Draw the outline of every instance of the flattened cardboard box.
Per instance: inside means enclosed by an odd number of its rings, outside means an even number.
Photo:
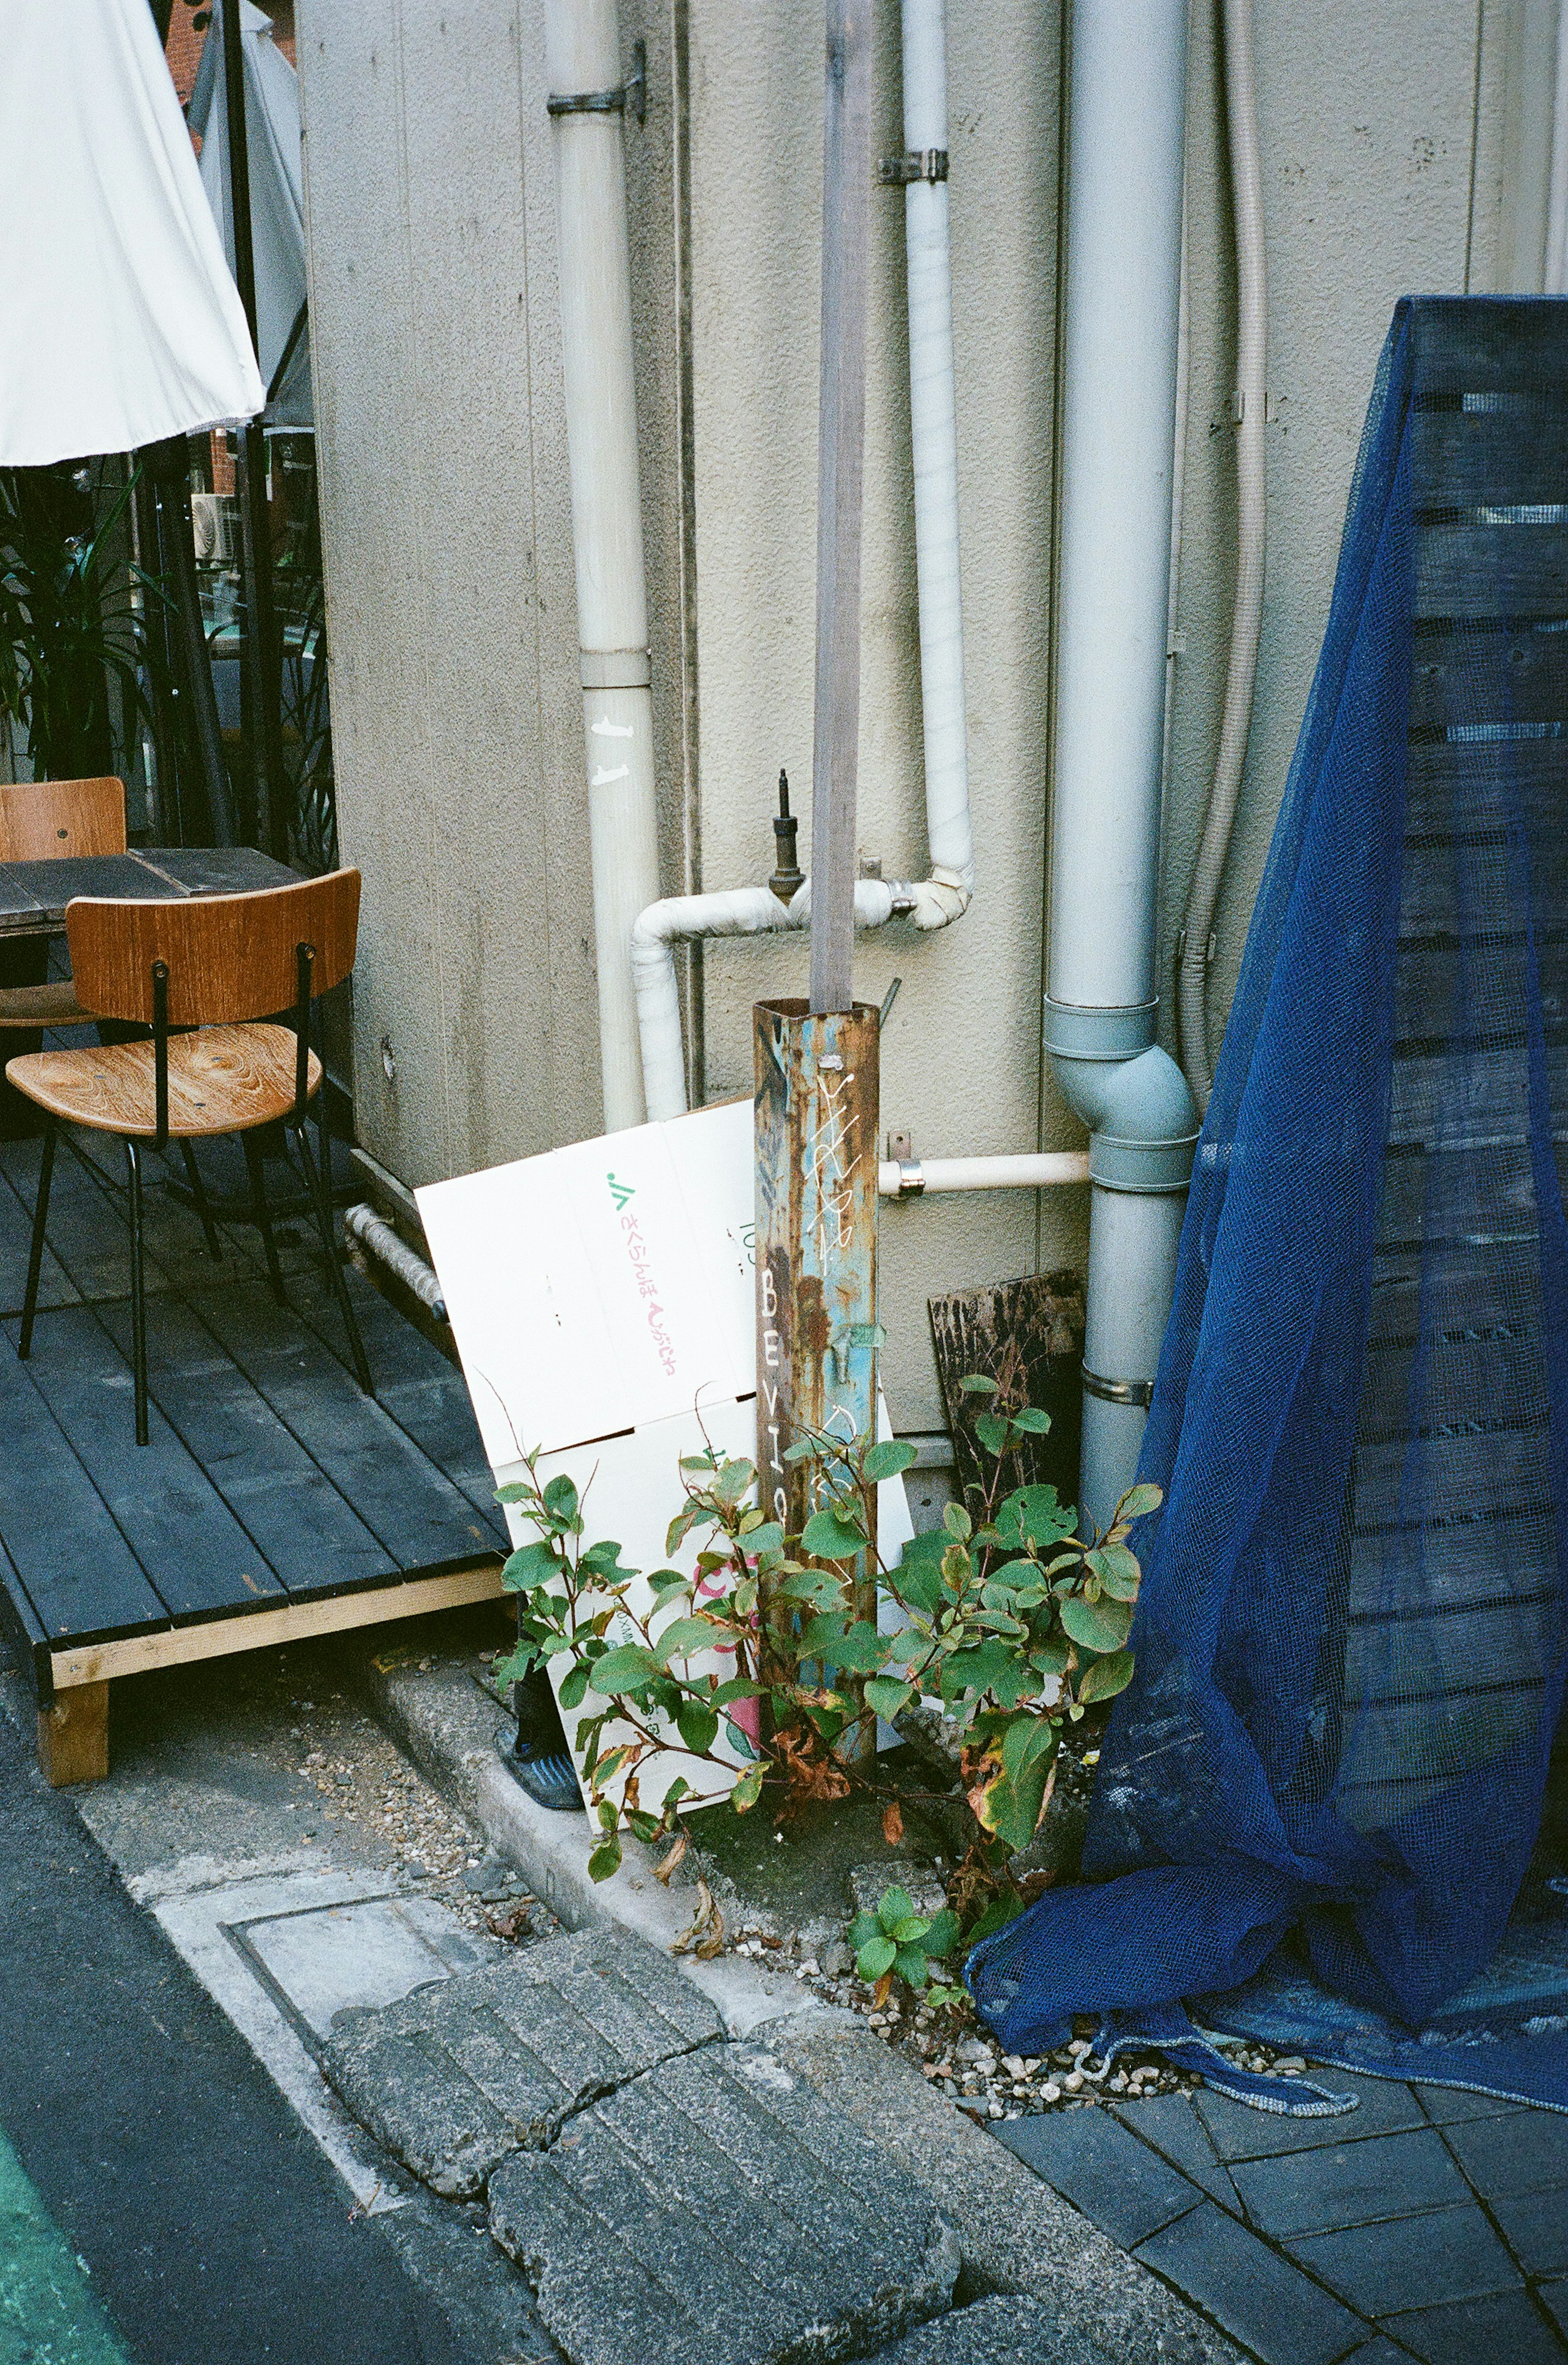
[[[538,1449],[541,1479],[564,1470],[579,1486],[590,1540],[613,1536],[630,1567],[694,1569],[698,1540],[666,1556],[665,1530],[680,1505],[678,1460],[710,1441],[721,1454],[754,1459],[756,1385],[752,1104],[738,1101],[420,1189],[416,1195],[488,1460],[499,1485],[519,1475],[525,1452]],[[673,1753],[641,1771],[641,1804],[655,1811],[679,1774],[711,1799],[715,1770]],[[912,1531],[902,1479],[879,1488],[879,1537],[883,1558],[896,1558]],[[750,1754],[744,1733],[723,1753],[737,1774]],[[532,1535],[507,1507],[515,1542]],[[652,1594],[639,1586],[635,1608],[644,1615]],[[733,1674],[728,1655],[713,1654],[714,1669]],[[569,1734],[581,1712],[566,1712]]]

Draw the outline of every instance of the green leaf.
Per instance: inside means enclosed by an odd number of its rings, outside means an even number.
[[[907,1547],[903,1557],[888,1580],[889,1590],[902,1606],[928,1617],[935,1613],[942,1598],[940,1556],[927,1553],[913,1556]],[[945,1531],[937,1530],[938,1543],[945,1542]]]
[[[875,1913],[864,1910],[857,1912],[847,1926],[846,1936],[851,1946],[857,1949],[880,1933],[880,1925]]]
[[[1010,1549],[1024,1547],[1043,1551],[1073,1530],[1076,1517],[1070,1508],[1062,1507],[1055,1486],[1042,1485],[1021,1487],[1005,1497],[997,1511],[996,1525],[1003,1545]]]
[[[1000,1456],[1006,1447],[1008,1435],[1008,1422],[1004,1417],[992,1413],[986,1413],[977,1418],[973,1424],[975,1436],[980,1444],[994,1456]]]
[[[901,1886],[892,1885],[884,1891],[876,1908],[879,1922],[883,1931],[890,1935],[898,1924],[913,1915],[913,1902],[907,1890]]]
[[[1092,1603],[1070,1594],[1059,1605],[1060,1622],[1068,1636],[1081,1648],[1100,1653],[1118,1653],[1126,1642],[1132,1621],[1132,1608],[1126,1602],[1106,1599]]]
[[[1120,1601],[1136,1599],[1141,1577],[1140,1565],[1135,1554],[1122,1542],[1108,1541],[1089,1552],[1084,1565],[1096,1577],[1105,1592]]]
[[[969,1932],[965,1941],[966,1948],[971,1948],[1007,1925],[1024,1911],[1023,1900],[1015,1893],[1008,1893],[998,1897],[987,1907]]]
[[[620,1868],[622,1862],[622,1849],[619,1834],[610,1832],[595,1848],[588,1858],[587,1869],[591,1879],[597,1883],[607,1880]]]
[[[694,1615],[676,1619],[655,1637],[655,1653],[659,1663],[667,1668],[672,1659],[711,1648],[725,1640],[709,1620]]]
[[[923,1944],[925,1954],[935,1960],[947,1955],[958,1937],[959,1925],[958,1915],[947,1907],[934,1918]]]
[[[700,1756],[711,1747],[719,1731],[719,1719],[712,1709],[698,1701],[689,1700],[678,1709],[676,1721],[682,1741],[694,1754]]]
[[[700,1502],[689,1498],[686,1505],[671,1520],[666,1530],[666,1552],[673,1556],[689,1532],[709,1516]]]
[[[759,1760],[739,1778],[731,1793],[730,1804],[736,1814],[747,1812],[756,1805],[760,1795],[767,1766]]]
[[[765,1559],[781,1554],[785,1548],[784,1530],[777,1521],[767,1521],[744,1532],[742,1541],[743,1547],[747,1556]]]
[[[925,1986],[929,1974],[929,1967],[924,1951],[919,1945],[899,1947],[895,1956],[894,1967],[899,1975],[911,1989],[920,1990]]]
[[[1065,1673],[1068,1657],[1067,1646],[1059,1637],[1050,1636],[1036,1645],[1030,1652],[1028,1663],[1045,1677],[1059,1677]]]
[[[574,1481],[563,1472],[549,1479],[543,1490],[543,1505],[554,1522],[563,1527],[569,1525],[576,1518],[578,1507],[578,1493]]]
[[[1163,1490],[1156,1485],[1143,1484],[1133,1486],[1123,1495],[1115,1507],[1113,1524],[1134,1521],[1153,1512],[1163,1499]]]
[[[561,1565],[550,1544],[537,1540],[512,1552],[503,1565],[502,1575],[503,1586],[511,1591],[532,1590],[549,1580]]]
[[[1012,1728],[1003,1740],[1003,1766],[986,1787],[980,1805],[980,1821],[1014,1854],[1028,1845],[1038,1824],[1058,1740],[1054,1727],[1043,1720],[1027,1720]]]
[[[567,1672],[562,1680],[558,1694],[559,1704],[563,1709],[571,1709],[580,1706],[588,1689],[589,1668],[587,1663],[578,1660]]]
[[[943,1522],[948,1535],[961,1542],[967,1542],[973,1532],[973,1523],[968,1510],[958,1502],[950,1502],[945,1507]]]
[[[1014,1428],[1028,1434],[1042,1435],[1047,1433],[1051,1426],[1050,1417],[1039,1408],[1026,1406],[1011,1416]]]
[[[653,1653],[642,1645],[623,1645],[612,1649],[592,1664],[588,1679],[592,1688],[602,1693],[612,1694],[642,1689],[660,1670]]]
[[[496,1502],[505,1505],[516,1504],[532,1498],[533,1490],[529,1483],[513,1481],[495,1490]]]
[[[860,1620],[825,1649],[824,1655],[837,1667],[858,1673],[873,1673],[884,1665],[892,1647],[893,1637],[881,1638],[869,1621]]]
[[[759,1754],[751,1741],[741,1727],[731,1719],[726,1719],[724,1726],[726,1740],[734,1755],[744,1760],[756,1760]]]
[[[969,1374],[963,1377],[959,1384],[961,1391],[968,1394],[980,1394],[994,1396],[999,1391],[999,1384],[995,1379],[980,1374]]]
[[[643,1810],[626,1810],[625,1820],[636,1837],[645,1844],[650,1844],[657,1838],[662,1827],[659,1818]]]
[[[929,1917],[912,1914],[902,1918],[887,1933],[901,1947],[912,1945],[924,1940],[931,1925]]]
[[[714,1482],[712,1491],[722,1503],[733,1507],[749,1491],[756,1480],[756,1468],[748,1460],[725,1461]]]
[[[871,1678],[865,1684],[864,1696],[868,1706],[890,1724],[903,1712],[914,1697],[914,1686],[888,1676],[878,1676]]]
[[[870,1483],[878,1483],[895,1476],[913,1466],[917,1458],[915,1448],[902,1440],[882,1440],[873,1444],[867,1452],[863,1465],[864,1475]]]
[[[1134,1656],[1131,1652],[1124,1650],[1097,1659],[1082,1671],[1076,1687],[1080,1702],[1091,1703],[1114,1698],[1126,1687],[1134,1672]]]
[[[762,1698],[762,1687],[745,1678],[734,1677],[721,1684],[709,1696],[709,1705],[714,1709],[723,1709],[739,1700]]]
[[[801,1635],[800,1654],[802,1658],[813,1657],[829,1652],[848,1630],[850,1620],[845,1611],[834,1610],[820,1613],[809,1620]]]
[[[814,1513],[807,1522],[801,1539],[801,1550],[814,1557],[833,1561],[845,1561],[854,1557],[867,1546],[868,1539],[862,1530],[834,1509],[823,1509]]]
[[[868,1982],[874,1982],[895,1963],[897,1949],[892,1939],[885,1934],[879,1933],[865,1943],[857,1953],[856,1967],[860,1978]]]
[[[678,1571],[668,1567],[652,1572],[646,1579],[650,1587],[658,1597],[674,1591],[686,1589],[690,1581]]]

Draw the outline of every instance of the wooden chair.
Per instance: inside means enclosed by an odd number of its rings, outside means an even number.
[[[91,1014],[151,1027],[151,1039],[28,1054],[7,1062],[9,1082],[45,1112],[46,1123],[18,1353],[29,1355],[58,1131],[61,1122],[118,1135],[128,1160],[137,1442],[148,1443],[148,1392],[142,1236],[142,1148],[233,1132],[243,1141],[274,1294],[283,1303],[282,1279],[265,1200],[254,1129],[279,1121],[293,1134],[310,1188],[328,1266],[362,1388],[375,1394],[364,1349],[335,1250],[327,1161],[313,1160],[304,1121],[323,1071],[308,1040],[313,1000],[351,973],[355,949],[361,876],[351,869],[295,885],[249,894],[165,902],[75,899],[66,908],[66,932],[77,990]],[[293,1004],[293,1027],[261,1021]]]
[[[124,786],[118,777],[0,785],[0,861],[14,862],[125,853],[127,842]],[[0,1030],[31,1030],[83,1024],[91,1014],[81,1006],[72,980],[0,988]]]

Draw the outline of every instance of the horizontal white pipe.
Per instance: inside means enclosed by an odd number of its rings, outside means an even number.
[[[346,1208],[344,1218],[345,1231],[365,1254],[383,1264],[440,1320],[447,1320],[447,1311],[437,1274],[368,1203],[360,1203]]]
[[[809,880],[787,907],[765,886],[659,900],[638,913],[630,930],[631,969],[642,1048],[643,1093],[649,1122],[685,1115],[687,1104],[674,947],[691,940],[803,930],[811,924]],[[855,884],[855,914],[857,926],[883,925],[897,907],[908,911],[917,890],[880,880],[862,880]]]
[[[885,1160],[879,1164],[879,1193],[882,1196],[907,1197],[935,1194],[1004,1188],[1036,1189],[1087,1182],[1091,1170],[1087,1149],[1037,1154],[999,1155],[946,1160]]]

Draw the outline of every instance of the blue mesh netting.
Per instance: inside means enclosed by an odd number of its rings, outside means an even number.
[[[1080,2012],[1110,2014],[1112,2031],[1162,2024],[1157,2008],[1202,1997],[1202,2020],[1310,2045],[1321,1998],[1319,2057],[1385,2067],[1424,2031],[1423,2077],[1445,2041],[1512,2048],[1505,2085],[1568,2105],[1568,1903],[1554,1895],[1551,1814],[1542,1821],[1568,1648],[1568,301],[1464,298],[1401,303],[1383,354],[1353,481],[1328,626],[1256,909],[1198,1154],[1141,1473],[1167,1488],[1166,1507],[1135,1538],[1145,1562],[1134,1685],[1117,1704],[1103,1746],[1081,1886],[1055,1890],[974,1954],[968,1971],[980,2012],[1013,2051],[1041,2053]],[[1536,1855],[1525,1903],[1531,1981],[1485,1980]]]

